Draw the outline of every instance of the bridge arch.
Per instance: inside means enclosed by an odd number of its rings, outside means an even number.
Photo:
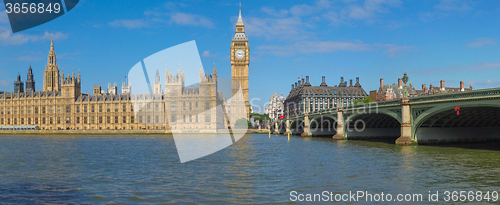
[[[327,136],[331,137],[337,133],[336,131],[337,125],[337,117],[331,114],[319,114],[321,115],[313,116],[310,120],[309,125],[309,129],[311,133],[312,136]]]
[[[301,135],[304,131],[304,120],[302,119],[292,119],[290,122],[290,133],[294,135]]]
[[[348,139],[365,138],[397,138],[401,136],[401,117],[398,113],[388,110],[380,110],[375,113],[356,113],[347,117],[344,123],[344,133]]]
[[[476,141],[496,140],[500,139],[500,106],[497,99],[493,101],[480,101],[474,102],[466,101],[442,104],[427,110],[418,115],[412,114],[414,118],[412,128],[412,138],[422,144],[440,142]],[[454,106],[460,106],[459,114],[458,116]]]
[[[278,121],[278,133],[281,134],[285,133],[286,131],[286,122],[285,120],[282,120]]]

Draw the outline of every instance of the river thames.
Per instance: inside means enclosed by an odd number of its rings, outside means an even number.
[[[39,136],[0,136],[0,203],[32,204],[47,203],[54,204],[149,203],[157,204],[168,203],[180,203],[225,204],[229,203],[250,204],[291,203],[300,194],[321,194],[325,191],[340,196],[349,192],[364,191],[374,194],[383,192],[396,198],[397,194],[423,194],[423,201],[414,204],[435,204],[444,202],[444,191],[500,191],[500,148],[499,144],[447,146],[397,146],[388,142],[348,141],[333,141],[327,138],[302,138],[293,136],[288,142],[286,136],[266,135],[252,134],[244,137],[232,146],[205,157],[185,163],[180,163],[173,137],[151,136],[138,137],[132,136],[59,136],[55,137]],[[428,194],[439,192],[439,202],[429,202]],[[352,204],[370,204],[363,200],[346,202]],[[399,202],[405,205],[412,202]]]

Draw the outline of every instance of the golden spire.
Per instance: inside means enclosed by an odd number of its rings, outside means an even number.
[[[53,38],[53,34],[51,34],[51,46],[50,50],[53,51],[54,49]]]
[[[240,1],[239,8],[239,14],[238,19],[236,25],[244,25],[242,18],[241,11],[241,3]]]

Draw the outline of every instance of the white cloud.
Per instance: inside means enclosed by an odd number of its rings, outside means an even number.
[[[0,79],[0,87],[10,87],[15,80],[16,79]]]
[[[288,9],[282,9],[278,10],[271,7],[262,7],[260,11],[262,15],[256,15],[252,16],[244,15],[243,19],[247,28],[247,34],[250,36],[264,37],[268,40],[297,40],[314,39],[316,36],[315,28],[324,28],[326,22],[333,25],[344,23],[351,24],[356,21],[362,21],[368,24],[380,23],[382,14],[389,13],[394,8],[400,7],[403,3],[399,0],[375,0],[353,1],[339,1],[333,2],[326,0],[319,0],[308,4],[301,4],[292,6]],[[237,17],[233,16],[231,20],[235,22]]]
[[[296,53],[308,54],[317,53],[327,53],[337,51],[361,51],[370,50],[370,45],[359,42],[354,43],[348,42],[321,41],[301,41],[290,45],[283,45],[285,46],[277,45],[268,45],[258,46],[257,50],[278,55],[292,55]]]
[[[269,15],[276,17],[284,17],[290,13],[286,10],[282,9],[283,10],[278,10],[278,11],[273,8],[269,7],[264,7],[260,9],[262,10],[261,11]]]
[[[441,10],[448,11],[466,11],[473,10],[473,8],[472,8],[467,0],[442,0],[439,4],[434,6],[434,8]]]
[[[438,68],[432,68],[420,70],[414,73],[426,75],[437,73],[452,73],[462,71],[475,72],[479,71],[483,71],[493,69],[500,69],[500,62],[479,62],[474,64],[468,65],[459,65],[449,66]]]
[[[12,34],[12,30],[6,29],[8,30],[0,31],[0,42],[2,42],[2,44],[11,45],[19,45],[30,42],[35,42],[39,41],[50,40],[52,34],[47,31],[45,31],[43,35],[39,36],[38,35],[16,34]],[[60,32],[54,32],[53,35],[54,40],[66,39],[69,36]]]
[[[186,5],[182,3],[177,3],[167,2],[163,6],[148,10],[144,11],[144,18],[140,19],[126,20],[116,20],[108,23],[109,26],[117,27],[138,28],[150,27],[161,23],[174,24],[188,26],[199,26],[209,28],[214,28],[215,25],[211,19],[201,15],[186,13],[179,11],[181,7],[186,7]]]
[[[210,53],[210,52],[208,49],[206,52],[205,50],[202,54],[203,57],[208,57],[206,58],[211,57],[217,57],[219,53],[214,53],[216,54]]]
[[[185,13],[181,12],[175,12],[177,13],[172,13],[170,16],[170,21],[176,24],[183,25],[197,26],[201,26],[209,28],[214,28],[214,24],[210,19],[203,16],[192,14]]]
[[[8,14],[7,16],[6,10],[0,10],[0,23],[9,23]]]
[[[313,13],[322,8],[319,8],[307,5],[308,4],[302,4],[300,5],[296,5],[291,7],[290,9],[290,13],[295,16],[301,16],[313,14]]]
[[[394,57],[399,54],[407,52],[411,52],[413,50],[413,46],[409,46],[405,45],[401,46],[393,44],[374,44],[374,45],[386,50],[384,50],[384,53],[390,54],[389,55],[390,58]]]
[[[148,22],[138,19],[134,19],[136,20],[116,20],[112,22],[110,22],[107,24],[113,27],[126,27],[131,29],[134,28],[140,28],[147,27],[149,26]]]
[[[468,0],[441,0],[439,4],[435,5],[433,8],[435,10],[428,12],[421,12],[418,14],[421,21],[428,21],[441,18],[447,17],[454,13],[461,12],[465,12],[474,10],[474,8],[470,5]]]
[[[497,40],[494,38],[488,38],[480,37],[482,38],[478,38],[473,42],[471,42],[466,45],[466,47],[479,47],[491,45],[495,45],[497,44]]]
[[[379,14],[391,12],[389,8],[396,7],[400,6],[403,3],[399,0],[365,0],[363,4],[364,5],[358,5],[354,4],[342,10],[343,16],[357,20],[361,20],[374,18]]]
[[[339,51],[356,51],[381,50],[385,53],[391,58],[399,54],[413,51],[413,47],[405,45],[401,46],[393,44],[365,44],[358,40],[354,42],[346,42],[324,41],[300,41],[293,44],[287,45],[270,45],[258,46],[257,50],[262,52],[285,56],[292,55],[299,53],[303,54],[324,53],[329,53]]]
[[[281,18],[266,18],[250,17],[248,18],[244,18],[246,30],[246,33],[250,36],[258,36],[263,37],[269,40],[295,40],[308,38],[314,35],[313,33],[304,29],[307,25],[301,21],[301,19],[297,17]]]
[[[21,56],[17,57],[18,60],[23,61],[30,61],[28,62],[43,60],[43,57],[38,55],[24,55],[26,56]]]
[[[468,83],[473,86],[475,85],[480,86],[492,86],[499,85],[500,83],[500,82],[489,79],[485,80],[487,81],[474,81],[470,80]]]

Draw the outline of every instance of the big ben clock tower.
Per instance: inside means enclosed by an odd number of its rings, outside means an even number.
[[[235,34],[232,40],[230,51],[231,67],[232,89],[232,97],[239,91],[239,86],[241,86],[243,97],[244,97],[245,109],[247,113],[247,120],[249,117],[249,111],[250,107],[249,100],[249,46],[245,33],[244,25],[241,14],[241,3],[240,5],[239,14],[236,26]]]

